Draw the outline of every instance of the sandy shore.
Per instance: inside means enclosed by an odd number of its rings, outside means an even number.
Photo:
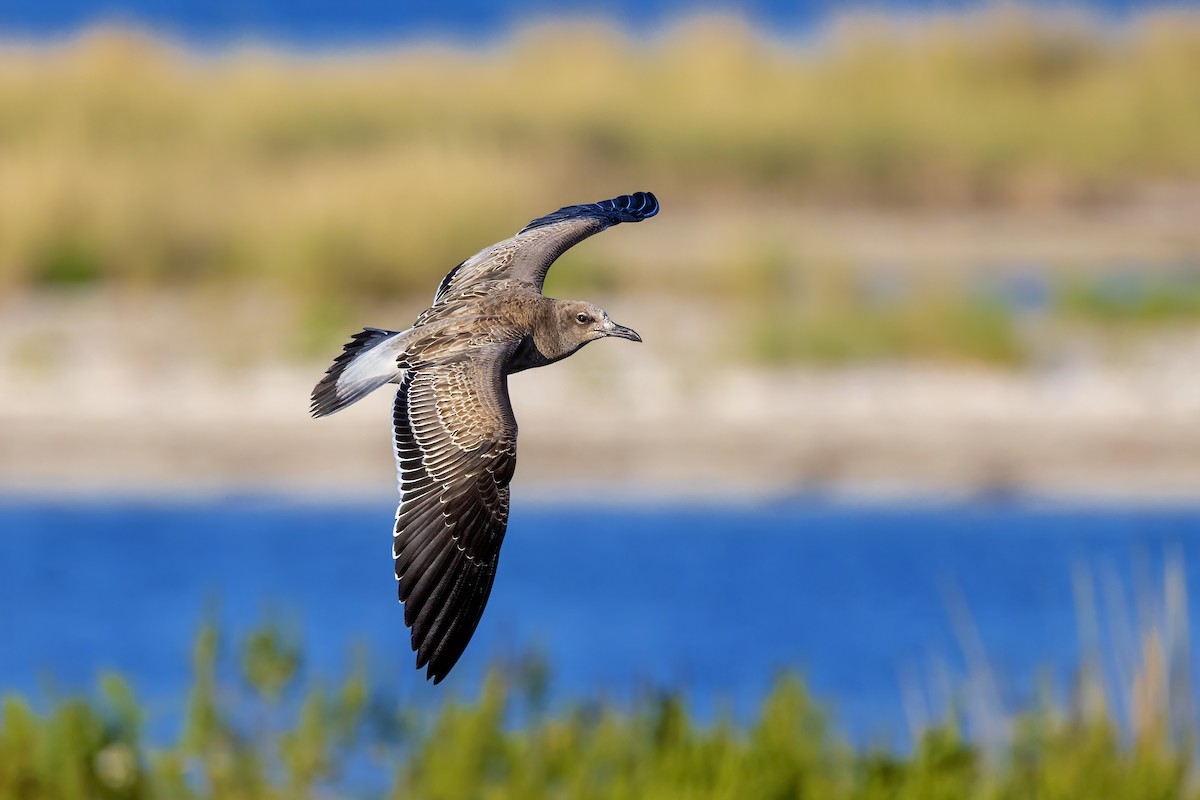
[[[1200,499],[1200,377],[1182,360],[1151,367],[1030,374],[1008,374],[922,368],[772,373],[726,368],[697,383],[672,374],[646,358],[616,360],[582,353],[576,365],[514,376],[511,392],[521,425],[517,491],[554,498],[563,492],[605,501],[661,496],[756,498],[811,492],[854,498],[918,498],[1025,493],[1045,497],[1156,501]],[[8,494],[97,495],[272,493],[309,497],[382,496],[393,491],[387,391],[331,418],[314,422],[305,413],[314,371],[295,367],[220,374],[192,366],[147,376],[84,365],[76,372],[16,382],[7,374],[0,403],[0,490]]]

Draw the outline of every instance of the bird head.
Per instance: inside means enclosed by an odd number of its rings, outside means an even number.
[[[641,335],[630,328],[615,323],[603,309],[593,304],[581,301],[572,301],[559,304],[558,310],[559,327],[564,339],[576,343],[580,346],[588,342],[607,337],[616,337],[638,342],[642,341]]]

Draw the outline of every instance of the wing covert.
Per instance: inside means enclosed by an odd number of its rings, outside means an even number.
[[[638,222],[657,215],[660,203],[652,192],[637,192],[598,202],[567,206],[531,221],[514,236],[489,247],[452,269],[442,281],[434,298],[435,306],[480,281],[509,278],[531,284],[541,291],[548,270],[555,260],[575,244],[613,225],[625,222]]]

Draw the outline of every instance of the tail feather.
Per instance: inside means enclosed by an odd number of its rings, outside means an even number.
[[[398,365],[398,358],[403,351],[402,332],[371,328],[366,328],[352,337],[312,392],[310,411],[313,417],[322,417],[338,411],[355,402],[381,386],[400,377],[402,372]]]

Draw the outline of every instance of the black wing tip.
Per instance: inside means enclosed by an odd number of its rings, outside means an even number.
[[[465,643],[463,648],[456,653],[452,653],[440,660],[437,655],[431,655],[427,664],[418,661],[418,669],[425,668],[425,679],[436,686],[444,680],[458,662],[465,649]]]
[[[639,191],[629,195],[624,195],[594,204],[620,216],[620,222],[637,222],[656,215],[660,208],[658,200],[652,192],[643,192]]]
[[[425,679],[435,685],[440,684],[454,668],[464,653],[477,627],[486,601],[486,596],[482,605],[477,606],[468,598],[465,607],[460,607],[440,629],[424,631],[424,637],[419,640],[415,625],[410,626],[411,646],[416,656],[416,670],[425,670]],[[405,603],[406,613],[409,606]]]
[[[533,220],[519,232],[522,233],[565,220],[582,217],[593,216],[604,218],[610,225],[625,222],[638,222],[656,215],[660,209],[659,201],[653,193],[639,191],[634,193],[592,203],[568,206],[545,216]]]
[[[488,573],[474,573],[467,580],[476,582],[474,586],[461,587],[466,592],[465,596],[437,597],[433,602],[432,608],[442,605],[443,609],[431,624],[422,624],[421,617],[430,605],[422,606],[415,614],[410,611],[413,607],[408,600],[403,600],[405,612],[405,623],[410,629],[410,644],[416,656],[416,670],[425,670],[425,679],[435,685],[440,684],[456,666],[465,652],[481,620],[491,590],[494,568]],[[452,564],[447,570],[452,572],[456,569]],[[423,602],[428,604],[431,598],[425,598]]]
[[[433,685],[438,685],[444,680],[457,663],[465,647],[448,659],[439,660],[438,653],[431,653],[423,650],[422,645],[416,641],[413,636],[412,647],[416,656],[416,667],[417,671],[425,670],[425,681],[431,681]]]

